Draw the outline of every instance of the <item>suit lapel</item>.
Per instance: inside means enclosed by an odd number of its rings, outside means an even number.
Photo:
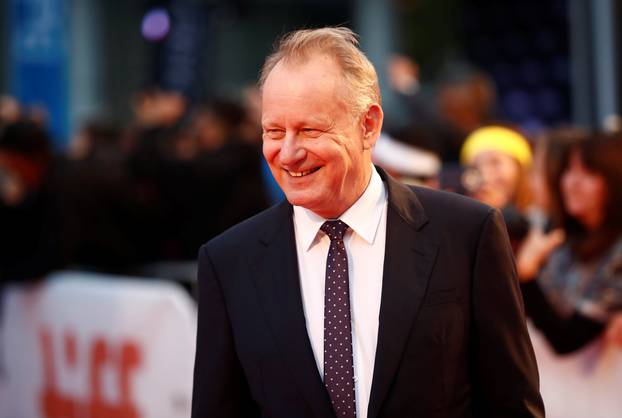
[[[376,418],[400,364],[407,340],[424,296],[429,278],[436,256],[438,246],[430,228],[426,228],[427,219],[420,203],[411,189],[393,180],[378,169],[388,188],[389,198],[383,279],[377,346],[368,414],[368,418]]]
[[[274,221],[267,223],[265,232],[258,244],[261,248],[254,263],[255,273],[253,278],[260,301],[282,356],[300,391],[317,417],[334,417],[330,400],[318,371],[306,327],[299,280],[299,275],[291,206],[285,202],[278,207]]]

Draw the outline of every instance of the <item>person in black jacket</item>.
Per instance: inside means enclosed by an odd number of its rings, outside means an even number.
[[[202,247],[199,254],[199,306],[192,417],[348,418],[353,417],[544,417],[544,409],[538,386],[538,373],[525,319],[508,237],[499,211],[459,195],[402,185],[371,164],[371,150],[380,133],[383,117],[377,78],[372,65],[357,47],[356,35],[346,28],[326,28],[291,32],[266,61],[261,82],[263,98],[263,153],[287,200],[231,228]]]

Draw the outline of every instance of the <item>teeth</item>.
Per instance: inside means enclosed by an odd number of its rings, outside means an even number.
[[[309,170],[301,172],[296,172],[288,171],[289,174],[294,177],[301,177],[312,173],[316,171],[316,169],[312,169],[310,170]]]

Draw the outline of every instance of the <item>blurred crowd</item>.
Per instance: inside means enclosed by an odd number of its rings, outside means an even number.
[[[158,261],[193,260],[201,243],[273,203],[273,186],[261,159],[260,93],[249,87],[241,101],[216,100],[192,105],[178,93],[153,88],[136,94],[133,99],[133,121],[123,128],[95,120],[83,124],[62,154],[52,151],[41,112],[30,112],[8,96],[0,99],[0,272],[1,281],[37,279],[52,270],[67,267],[118,273],[140,274],[140,266]],[[394,113],[387,113],[384,132],[373,157],[377,163],[403,181],[465,194],[503,211],[515,255],[527,313],[560,354],[575,351],[601,335],[622,342],[622,200],[622,135],[619,131],[599,132],[568,126],[537,133],[523,132],[497,114],[494,84],[486,73],[466,65],[455,66],[444,74],[433,90],[420,85],[418,65],[407,57],[394,56],[386,71],[397,102]]]
[[[619,124],[609,124],[607,132],[588,130],[571,126],[557,127],[537,133],[527,133],[509,123],[496,113],[494,84],[485,73],[465,66],[454,67],[441,82],[432,101],[437,107],[424,106],[431,100],[419,89],[417,64],[404,57],[395,57],[389,68],[392,84],[411,115],[400,124],[394,124],[386,130],[417,148],[434,152],[442,162],[438,174],[419,178],[426,184],[465,194],[502,211],[517,262],[517,270],[527,315],[558,353],[565,354],[581,349],[601,336],[614,343],[622,345],[622,135]]]
[[[25,281],[41,277],[51,270],[67,268],[140,275],[143,266],[157,262],[195,259],[200,245],[223,230],[267,207],[268,203],[262,173],[260,136],[254,91],[249,91],[245,106],[231,101],[212,101],[191,107],[181,94],[153,88],[139,93],[133,99],[133,121],[126,126],[120,127],[101,121],[88,121],[78,129],[64,152],[53,152],[43,121],[34,118],[13,99],[4,97],[0,106],[0,275],[3,281]]]

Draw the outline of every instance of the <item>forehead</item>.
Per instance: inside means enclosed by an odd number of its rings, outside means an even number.
[[[567,170],[586,171],[594,171],[586,165],[584,158],[580,149],[575,147],[571,149],[569,153],[568,158],[565,169]]]
[[[325,55],[315,55],[303,62],[279,62],[267,77],[262,90],[262,119],[279,117],[287,115],[294,115],[298,113],[305,113],[310,115],[319,115],[333,112],[338,110],[342,111],[345,104],[345,94],[344,81],[341,70],[333,58]]]
[[[481,151],[475,156],[474,161],[476,164],[481,163],[488,163],[493,162],[497,163],[499,162],[508,163],[512,163],[516,162],[518,164],[514,157],[511,156],[500,150],[494,149],[488,149],[490,150]]]

